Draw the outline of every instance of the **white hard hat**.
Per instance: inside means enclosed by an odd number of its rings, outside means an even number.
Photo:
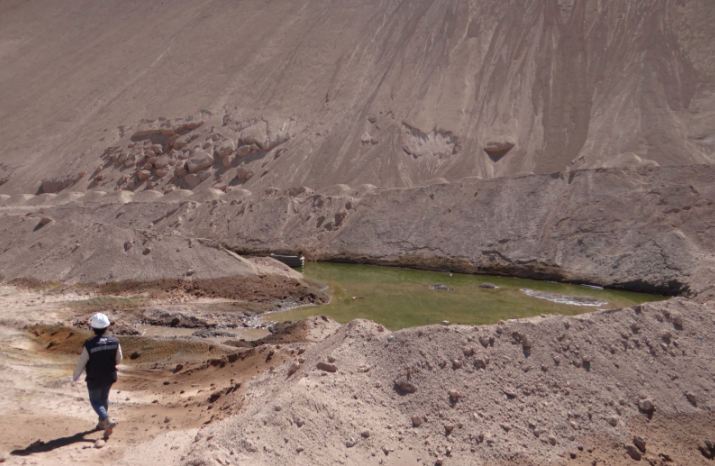
[[[106,315],[102,313],[97,313],[92,317],[91,322],[91,327],[97,329],[102,329],[106,328],[110,325],[110,321]]]

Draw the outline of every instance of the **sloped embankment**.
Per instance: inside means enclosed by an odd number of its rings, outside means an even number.
[[[628,464],[641,457],[653,464],[706,464],[715,424],[715,395],[713,305],[700,305],[680,299],[574,317],[552,316],[483,327],[437,326],[409,329],[392,333],[369,321],[354,321],[306,351],[298,369],[289,361],[248,384],[245,409],[235,417],[200,430],[184,465],[245,464],[269,465],[284,462],[297,465],[332,464],[489,464]]]

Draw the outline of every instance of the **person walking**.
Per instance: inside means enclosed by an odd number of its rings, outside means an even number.
[[[108,399],[111,387],[117,380],[117,373],[116,366],[121,362],[123,357],[121,347],[117,338],[104,335],[111,322],[105,314],[97,313],[91,318],[91,326],[96,336],[84,342],[82,353],[74,371],[72,383],[76,383],[83,371],[86,371],[86,379],[90,404],[100,418],[95,430],[104,430],[107,436],[117,423],[109,417],[108,412],[109,403]]]

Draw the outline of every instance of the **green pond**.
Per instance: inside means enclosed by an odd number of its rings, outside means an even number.
[[[574,315],[604,309],[630,306],[646,302],[667,299],[661,296],[614,290],[598,290],[576,285],[503,277],[432,272],[400,268],[321,262],[323,263],[308,263],[298,271],[327,285],[331,301],[328,305],[303,307],[264,315],[265,320],[277,322],[294,321],[317,315],[326,315],[343,324],[357,318],[370,319],[392,330],[441,323],[445,321],[457,324],[492,324],[502,320],[550,314]],[[595,298],[606,303],[600,306],[592,306],[565,304],[528,296],[521,289]],[[440,284],[453,289],[449,291],[429,289],[432,284]],[[487,289],[479,287],[484,281],[497,285],[500,289]]]

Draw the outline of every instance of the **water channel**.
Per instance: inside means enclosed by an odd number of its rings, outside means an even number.
[[[492,324],[502,320],[549,314],[575,315],[596,310],[630,306],[650,301],[664,300],[661,296],[607,289],[603,290],[568,284],[514,278],[433,272],[399,268],[322,262],[324,263],[308,263],[298,271],[327,285],[332,303],[322,306],[310,306],[264,315],[265,320],[274,322],[295,321],[316,315],[327,315],[344,324],[356,318],[370,319],[392,330],[448,322],[458,324]],[[486,282],[496,285],[498,289],[480,288]],[[430,285],[441,285],[452,290],[432,289]],[[561,296],[580,297],[575,300]]]

